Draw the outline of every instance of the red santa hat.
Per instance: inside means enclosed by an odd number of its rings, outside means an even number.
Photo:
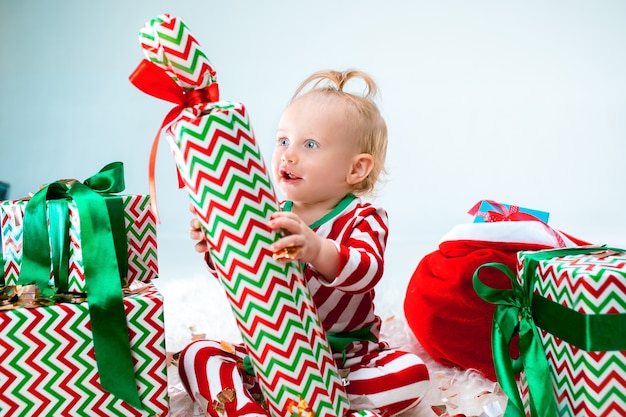
[[[539,221],[504,221],[498,222],[461,224],[453,228],[440,240],[438,249],[424,256],[417,266],[409,282],[404,303],[404,310],[408,325],[422,346],[433,359],[442,364],[463,369],[475,369],[489,379],[496,380],[491,353],[491,329],[493,314],[496,306],[481,299],[474,291],[472,281],[473,274],[480,265],[490,262],[503,263],[515,271],[517,251],[526,250],[539,250],[558,247],[568,247],[589,244],[554,229]],[[491,287],[511,289],[510,279],[495,269],[488,268],[481,271],[481,281]]]

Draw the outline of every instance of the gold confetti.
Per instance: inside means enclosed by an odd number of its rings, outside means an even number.
[[[230,388],[226,388],[221,391],[221,392],[217,394],[217,400],[222,403],[225,404],[234,402],[234,401],[236,397],[236,392],[234,389]]]
[[[219,414],[224,414],[225,412],[224,404],[216,400],[214,400],[212,404],[212,408]]]
[[[277,260],[284,259],[288,259],[292,260],[296,258],[301,249],[301,246],[294,246],[290,247],[287,247],[277,252],[273,253],[273,259]]]
[[[343,369],[339,369],[338,372],[341,378],[346,378],[348,377],[350,373],[350,369],[346,368],[341,368]]]
[[[288,404],[288,410],[291,415],[290,417],[315,417],[315,415],[311,409],[306,401],[301,398],[297,403],[294,400],[290,400]],[[294,411],[294,406],[296,408]]]
[[[150,288],[150,284],[148,283],[142,282],[138,280],[135,280],[127,286],[125,285],[123,289],[124,294],[137,294],[145,292]],[[127,278],[124,278],[124,282],[127,282]]]
[[[174,353],[170,352],[166,352],[166,361],[167,367],[172,366],[178,366],[178,364],[181,352],[176,352]]]
[[[222,340],[221,342],[220,340],[220,348],[223,352],[228,353],[234,355],[236,352],[235,346],[230,343],[227,342]]]

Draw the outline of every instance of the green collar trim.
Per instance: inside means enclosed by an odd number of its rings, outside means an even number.
[[[343,211],[356,197],[354,194],[348,194],[328,213],[313,223],[308,226],[312,229],[315,229],[333,218],[339,213]],[[283,206],[283,211],[291,212],[293,207],[293,202],[289,200],[286,200]]]

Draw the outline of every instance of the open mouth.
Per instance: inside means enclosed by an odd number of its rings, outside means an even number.
[[[280,170],[280,174],[281,178],[288,180],[293,180],[298,179],[300,178],[293,173],[289,171],[285,170]]]

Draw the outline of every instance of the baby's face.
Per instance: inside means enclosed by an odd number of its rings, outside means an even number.
[[[272,162],[272,171],[278,188],[287,200],[313,204],[339,199],[349,193],[351,188],[347,181],[347,177],[352,168],[353,160],[359,153],[355,136],[349,125],[344,103],[339,98],[324,96],[320,94],[310,94],[301,97],[289,105],[283,113],[279,122]]]

